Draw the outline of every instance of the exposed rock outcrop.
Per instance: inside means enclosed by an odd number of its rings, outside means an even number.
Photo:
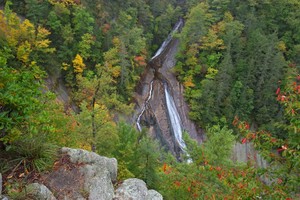
[[[145,182],[139,179],[133,178],[125,180],[121,185],[120,185],[116,191],[115,195],[114,200],[161,200],[163,199],[162,195],[157,192],[153,190],[148,190]]]
[[[99,167],[101,166],[105,168],[109,171],[111,180],[114,181],[116,181],[117,177],[117,160],[114,158],[109,158],[101,156],[95,153],[80,149],[73,149],[64,147],[64,148],[61,150],[63,154],[68,154],[66,155],[70,156],[70,161],[73,163],[83,163],[91,165],[95,165]]]
[[[33,184],[29,184],[26,188],[26,190],[28,194],[28,196],[31,196],[36,199],[49,200],[57,200],[52,193],[45,185],[37,183],[31,183]]]
[[[136,200],[161,200],[162,196],[157,192],[153,190],[148,190],[144,181],[137,179],[129,179],[124,181],[116,191],[115,190],[113,184],[117,179],[117,160],[114,158],[109,158],[101,156],[95,153],[80,149],[62,148],[61,151],[61,158],[55,164],[52,172],[43,175],[36,183],[32,183],[26,186],[26,198],[41,200],[110,200],[114,199],[123,200],[127,199]],[[0,200],[4,200],[3,199],[0,192]],[[2,179],[0,173],[0,185]]]
[[[256,151],[252,143],[247,142],[244,144],[242,144],[238,142],[236,142],[233,148],[232,156],[232,160],[236,162],[240,162],[245,163],[250,162],[254,165],[261,168],[266,168],[268,165],[267,161],[262,158],[262,157],[257,150]]]

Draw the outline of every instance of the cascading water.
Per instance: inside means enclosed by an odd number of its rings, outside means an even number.
[[[150,59],[152,60],[158,57],[166,48],[171,41],[173,37],[173,34],[176,33],[183,24],[183,19],[180,18],[178,22],[175,25],[172,31],[168,36],[166,40],[164,41],[160,47],[156,52],[155,55]]]
[[[166,102],[167,108],[170,121],[172,130],[176,140],[180,148],[183,152],[185,152],[188,157],[190,157],[188,153],[186,153],[186,145],[184,139],[183,141],[182,134],[183,132],[181,119],[176,107],[173,97],[172,97],[169,92],[166,83],[164,87]],[[189,158],[187,161],[188,163],[192,162],[192,159]]]
[[[168,86],[164,83],[164,90],[165,96],[165,101],[166,106],[163,106],[168,109],[164,111],[167,120],[169,118],[169,124],[165,127],[169,130],[164,130],[169,133],[174,135],[172,144],[173,143],[178,145],[175,146],[179,146],[179,149],[186,154],[188,158],[187,162],[192,162],[189,155],[185,150],[186,149],[186,145],[182,137],[183,127],[179,113],[178,113],[174,99],[170,94],[168,90]],[[179,20],[174,27],[172,31],[167,38],[162,44],[155,54],[150,60],[153,64],[158,59],[164,59],[163,62],[165,61],[165,55],[169,55],[169,50],[172,43],[174,33],[178,32],[178,30],[182,27],[183,23],[183,19],[179,19]],[[142,117],[146,110],[150,108],[149,105],[151,104],[152,100],[151,101],[153,90],[161,84],[154,84],[157,86],[153,86],[155,76],[150,83],[149,91],[148,95],[140,112],[136,120],[136,125],[138,130],[141,131],[142,129],[140,122]],[[159,73],[159,69],[163,66],[156,66],[155,70]],[[157,81],[161,80],[161,78],[158,78]],[[161,74],[161,77],[164,77],[163,74]],[[166,77],[162,79],[167,79]]]
[[[152,57],[150,61],[154,60],[156,58],[161,55],[171,41],[172,39],[173,34],[179,30],[179,29],[183,24],[183,19],[180,18],[178,22],[175,25],[172,31],[168,36],[167,38],[156,52],[154,56]],[[146,100],[142,109],[136,121],[136,125],[139,131],[143,130],[142,129],[140,123],[141,116],[143,115],[150,100],[152,96],[153,86],[153,79],[150,84],[149,94],[147,100]]]
[[[142,129],[140,123],[141,116],[142,116],[146,109],[146,107],[147,107],[152,96],[153,88],[153,79],[150,84],[149,93],[148,97],[144,105],[144,106],[141,111],[137,119],[136,124],[137,127],[140,132],[142,131]]]

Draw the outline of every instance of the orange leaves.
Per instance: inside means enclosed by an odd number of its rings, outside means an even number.
[[[250,128],[250,124],[247,122],[241,122],[237,116],[235,116],[233,122],[232,121],[233,126],[239,127],[238,128],[238,129],[243,130],[249,130]]]
[[[142,56],[136,56],[135,55],[134,60],[139,66],[146,66],[147,64],[144,57]]]
[[[235,127],[239,122],[239,118],[236,116],[235,115],[233,122],[232,123]]]
[[[193,80],[192,76],[188,76],[187,78],[186,76],[184,83],[182,84],[186,87],[193,87],[196,85],[194,84],[192,78]]]
[[[170,166],[169,166],[165,163],[164,162],[162,169],[165,174],[170,174],[172,170]]]

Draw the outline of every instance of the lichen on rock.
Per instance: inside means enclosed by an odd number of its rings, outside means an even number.
[[[133,178],[132,178],[125,180],[117,189],[115,195],[114,200],[163,200],[162,195],[161,195],[157,192],[153,190],[148,190],[145,182],[139,179]]]

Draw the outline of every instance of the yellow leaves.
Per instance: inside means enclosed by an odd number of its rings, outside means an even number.
[[[286,46],[284,42],[283,41],[279,41],[277,45],[278,50],[283,51],[281,52],[286,52]]]
[[[17,50],[17,58],[23,62],[26,63],[29,61],[29,56],[31,52],[32,51],[31,46],[28,41],[26,41],[20,45]]]
[[[54,5],[57,4],[63,4],[65,6],[74,5],[79,3],[77,2],[81,2],[78,0],[48,0],[50,4]]]
[[[201,39],[200,42],[203,44],[200,47],[200,49],[205,49],[209,50],[213,49],[220,50],[225,49],[224,42],[223,40],[218,38],[217,31],[217,29],[213,27],[214,28],[209,29],[208,34]]]
[[[55,48],[49,48],[49,46],[51,42],[49,39],[46,39],[49,34],[50,36],[50,31],[40,26],[37,29],[37,31],[35,45],[36,50],[43,51],[41,52],[48,53],[53,53],[55,50]]]
[[[224,17],[224,21],[227,22],[232,22],[234,19],[231,13],[229,12],[225,12]]]
[[[29,20],[25,19],[20,25],[19,29],[20,31],[20,35],[24,37],[24,35],[27,40],[33,40],[35,36],[35,28],[34,26]]]
[[[7,41],[8,45],[14,49],[16,49],[17,54],[16,58],[20,60],[26,64],[29,60],[30,53],[35,50],[41,51],[46,53],[50,53],[54,52],[55,48],[49,48],[50,40],[45,38],[51,33],[48,30],[39,26],[37,29],[34,26],[30,21],[26,19],[21,23],[20,20],[14,12],[8,15],[4,15],[4,13],[0,10],[0,37]]]
[[[48,30],[40,26],[38,26],[37,31],[37,39],[40,40],[45,38],[52,33]]]
[[[111,71],[113,77],[116,78],[120,76],[121,71],[121,67],[120,66],[116,66],[112,68]]]
[[[64,62],[62,64],[62,69],[66,71],[70,66],[70,65]]]
[[[112,41],[113,45],[116,47],[120,47],[121,43],[121,41],[118,37],[114,37]]]
[[[217,69],[210,67],[209,67],[207,71],[207,74],[204,76],[208,79],[215,79],[213,78],[217,75],[218,71]]]
[[[83,61],[83,58],[78,54],[77,54],[72,62],[73,64],[75,74],[76,73],[82,73],[86,66],[85,65]]]
[[[48,39],[44,40],[38,41],[36,43],[36,48],[41,49],[46,49],[49,45],[51,41]],[[53,52],[54,50],[54,48],[47,49],[50,51]]]

